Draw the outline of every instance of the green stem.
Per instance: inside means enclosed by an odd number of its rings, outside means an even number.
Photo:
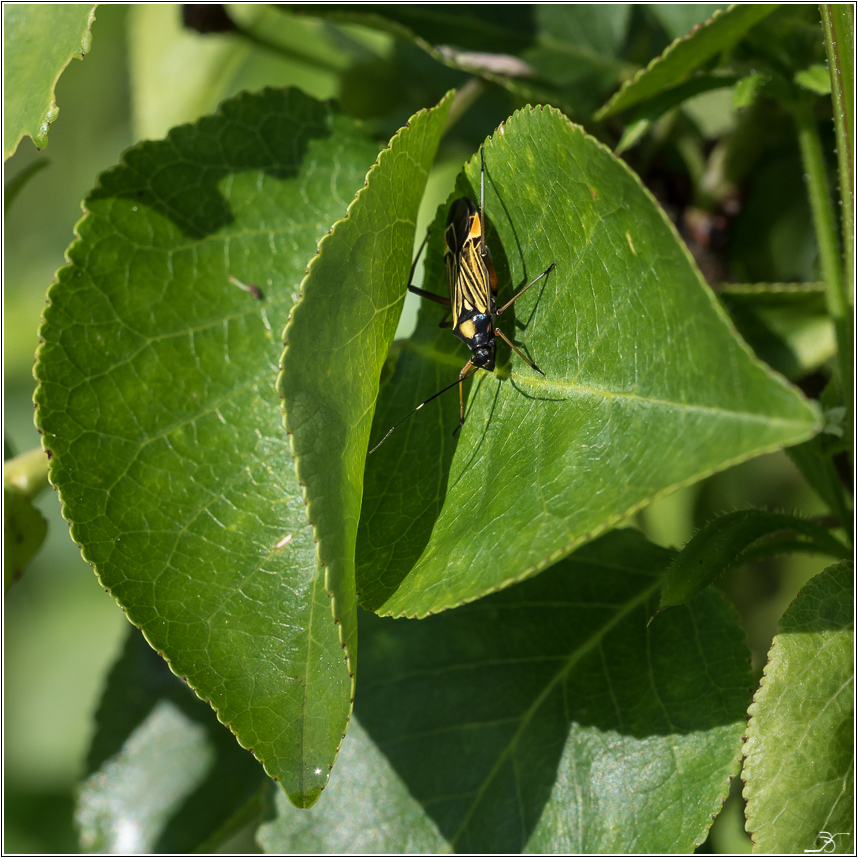
[[[840,178],[842,233],[844,249],[844,282],[847,288],[853,282],[854,272],[854,89],[854,7],[850,4],[820,4],[820,10],[832,83],[832,99]]]
[[[48,459],[46,454],[40,447],[8,460],[4,464],[4,483],[15,487],[32,500],[48,485]]]
[[[235,32],[243,38],[255,45],[273,53],[284,59],[310,66],[319,70],[336,74],[340,74],[343,70],[328,61],[290,46],[283,45],[240,24],[235,23]]]
[[[834,322],[838,348],[838,364],[844,405],[850,408],[852,399],[852,331],[848,300],[842,276],[842,264],[834,210],[832,203],[821,143],[816,122],[808,102],[803,99],[793,105],[793,115],[796,122],[800,147],[819,252],[821,273],[825,288],[827,309]]]

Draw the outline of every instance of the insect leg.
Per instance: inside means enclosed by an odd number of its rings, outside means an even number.
[[[543,375],[546,375],[538,366],[527,358],[497,327],[494,327],[494,333],[501,337],[531,368]]]
[[[541,279],[549,274],[555,267],[556,263],[553,262],[548,268],[529,283],[521,290],[509,301],[505,305],[499,309],[495,310],[495,314],[501,314],[510,306],[525,292]]]
[[[467,374],[469,369],[473,366],[472,361],[470,358],[460,372],[458,384],[459,384],[460,410],[460,421],[453,433],[454,437],[461,428],[464,422],[463,381],[474,373]],[[475,368],[473,372],[477,372]]]
[[[471,362],[469,362],[463,370],[458,380],[445,387],[421,403],[417,406],[390,429],[376,446],[369,450],[368,455],[374,453],[384,442],[389,437],[391,433],[410,417],[430,402],[457,385],[460,385],[460,397],[461,395],[461,384],[468,376],[463,377],[464,371]],[[476,371],[476,367],[471,374],[472,376]]]
[[[409,285],[408,290],[415,294],[433,301],[447,307],[450,307],[450,299],[446,297],[440,296],[417,287]]]
[[[417,287],[413,286],[412,283],[419,259],[428,241],[429,236],[428,232],[420,247],[412,265],[409,276],[407,289],[413,293],[429,299],[448,307],[450,306],[450,302],[449,298],[439,296]]]

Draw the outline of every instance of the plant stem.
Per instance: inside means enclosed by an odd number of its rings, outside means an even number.
[[[853,377],[852,360],[852,326],[848,300],[842,275],[842,263],[834,213],[819,133],[810,105],[807,100],[801,99],[793,105],[793,115],[797,126],[799,142],[820,258],[820,267],[825,289],[827,309],[834,322],[838,348],[838,363],[843,401],[849,410],[851,424],[852,382]]]
[[[832,85],[832,97],[840,179],[842,231],[844,250],[844,283],[847,289],[853,281],[854,271],[854,68],[854,7],[850,4],[821,4],[820,8]]]
[[[36,448],[4,462],[4,483],[15,487],[31,499],[35,498],[48,484],[48,459],[46,453],[40,448]]]

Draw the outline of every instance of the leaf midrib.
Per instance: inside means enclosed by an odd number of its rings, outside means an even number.
[[[662,584],[662,579],[659,575],[652,584],[617,610],[613,617],[572,652],[567,656],[566,662],[546,685],[531,705],[520,717],[520,725],[502,751],[498,754],[494,765],[481,786],[475,791],[472,803],[459,828],[450,840],[450,844],[454,845],[463,834],[489,786],[506,760],[514,751],[518,741],[545,700],[558,684],[564,680],[574,665],[599,644],[609,632],[639,606],[646,603]]]

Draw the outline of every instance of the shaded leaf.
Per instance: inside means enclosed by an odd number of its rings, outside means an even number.
[[[729,87],[736,83],[736,77],[720,75],[699,75],[674,88],[664,91],[647,102],[634,112],[624,130],[620,141],[615,148],[615,153],[619,155],[638,142],[655,122],[668,111],[703,93]]]
[[[30,136],[37,148],[42,149],[47,145],[48,126],[58,117],[59,109],[54,99],[54,89],[60,76],[72,58],[82,58],[90,50],[92,42],[91,28],[95,18],[95,4],[33,4],[5,4],[3,8],[4,52],[4,160],[14,154],[21,139],[26,135]]]
[[[363,5],[321,4],[293,7],[306,14],[318,15],[379,29],[418,46],[440,63],[484,78],[527,100],[552,102],[574,114],[589,115],[627,68],[621,56],[630,21],[629,4],[458,5]]]
[[[326,790],[325,799],[310,810],[300,810],[290,805],[282,794],[276,795],[276,813],[274,819],[260,826],[256,838],[264,851],[270,854],[435,854],[447,852],[447,845],[431,818],[411,795],[406,785],[358,721],[354,718],[338,759],[337,775]]]
[[[710,20],[694,28],[689,35],[676,40],[659,56],[624,85],[594,116],[598,119],[604,119],[682,83],[697,69],[710,58],[733,45],[753,26],[776,9],[777,4],[761,4],[757,5],[731,5],[725,10],[716,11]]]
[[[745,645],[733,611],[717,592],[664,618],[664,627],[646,626],[671,552],[647,542],[638,532],[627,530],[607,534],[533,579],[458,610],[417,622],[361,615],[362,663],[355,714],[368,737],[354,753],[358,764],[338,771],[337,788],[350,812],[335,820],[323,804],[303,816],[284,808],[265,836],[269,851],[340,851],[353,831],[356,851],[381,851],[407,843],[410,830],[426,832],[415,848],[468,853],[612,853],[689,851],[703,840],[736,772],[750,681]],[[384,813],[385,801],[400,803],[403,788],[419,803],[423,824],[416,825],[413,808],[402,821]],[[439,832],[447,847],[442,849],[426,830]],[[391,783],[391,767],[400,784]]]
[[[754,359],[734,335],[667,218],[625,165],[551,108],[517,112],[486,145],[486,227],[504,301],[553,261],[557,268],[497,320],[547,374],[539,377],[501,343],[496,374],[477,373],[467,384],[466,423],[456,439],[451,436],[459,418],[455,392],[443,395],[401,426],[368,460],[357,554],[361,603],[379,612],[420,616],[468,601],[540,571],[661,494],[767,450],[803,440],[819,428],[817,411],[794,389]],[[444,309],[424,300],[417,329],[398,356],[380,393],[371,446],[420,402],[453,381],[466,359],[466,350],[449,331],[437,328]],[[432,227],[424,289],[445,294],[441,244],[446,206]],[[470,163],[456,193],[479,199],[479,158]]]
[[[718,294],[741,335],[761,359],[789,379],[800,379],[821,366],[835,354],[836,345],[833,324],[826,308],[824,290],[820,283],[779,284],[725,284],[718,289]]]
[[[654,4],[648,4],[647,9],[661,24],[672,40],[685,36],[696,26],[704,23],[713,16],[716,11],[726,9],[728,4],[676,3],[658,3]]]
[[[285,423],[318,548],[318,559],[339,631],[353,690],[357,650],[354,550],[361,504],[363,468],[381,369],[397,327],[410,268],[417,212],[452,99],[451,92],[438,107],[418,113],[393,139],[367,177],[367,181],[344,217],[323,241],[301,285],[301,294],[282,337],[286,345],[277,382],[285,413]]]
[[[840,559],[848,558],[852,551],[821,527],[796,516],[751,509],[724,514],[700,529],[673,562],[667,572],[659,610],[685,603],[719,577],[728,567],[743,563],[743,552],[761,538],[782,531],[790,531],[805,538],[809,544],[808,549]]]
[[[752,835],[755,853],[801,853],[805,851],[848,854],[854,853],[854,616],[853,563],[842,562],[825,570],[803,589],[780,622],[761,684],[749,711],[744,770],[747,828]]]
[[[153,852],[178,853],[205,851],[204,846],[220,842],[253,812],[261,812],[260,793],[269,783],[253,757],[239,747],[228,730],[219,723],[212,712],[173,673],[137,632],[129,627],[125,650],[112,668],[96,717],[96,731],[89,754],[88,775],[79,788],[76,815],[82,846],[88,851],[125,854]]]
[[[85,202],[87,213],[56,284],[50,289],[37,365],[37,419],[46,449],[53,451],[50,479],[58,489],[71,533],[102,582],[177,674],[186,680],[299,803],[313,802],[326,782],[350,712],[350,683],[323,579],[316,569],[316,549],[283,427],[275,387],[279,340],[308,260],[331,223],[343,215],[378,151],[352,120],[296,91],[270,91],[225,102],[217,115],[173,130],[165,141],[142,144],[127,152],[120,166],[105,174]],[[261,288],[262,301],[233,284],[229,276]]]

